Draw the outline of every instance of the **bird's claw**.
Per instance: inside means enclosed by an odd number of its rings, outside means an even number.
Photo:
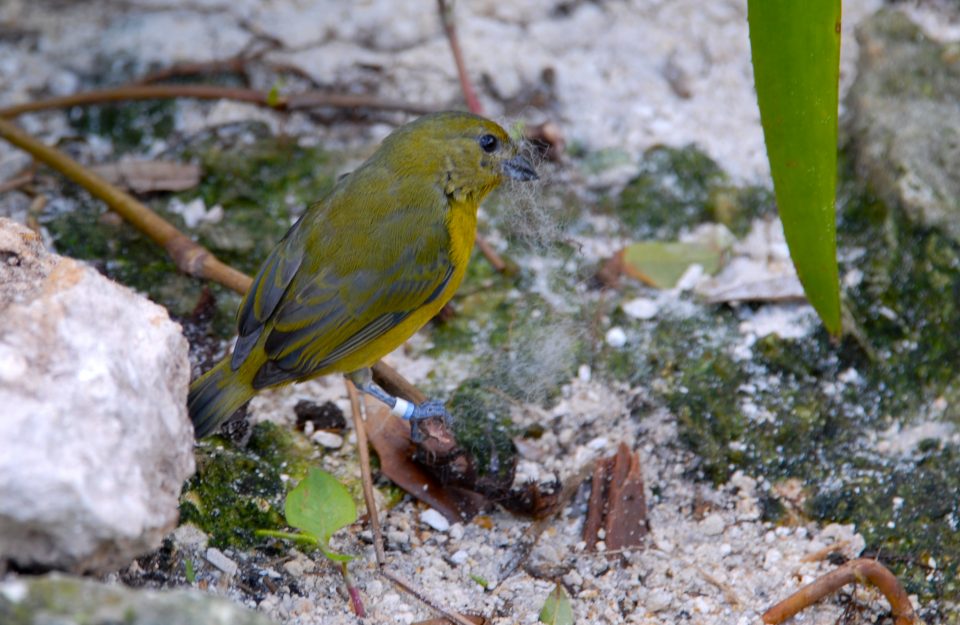
[[[422,442],[425,437],[422,432],[419,424],[427,420],[437,418],[441,418],[448,428],[452,426],[452,416],[446,408],[443,402],[436,400],[428,400],[414,406],[413,412],[409,419],[411,426],[411,440],[416,443]]]

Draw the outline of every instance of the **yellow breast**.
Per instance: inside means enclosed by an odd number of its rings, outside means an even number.
[[[319,375],[335,372],[350,372],[368,367],[401,345],[438,313],[455,294],[464,277],[476,236],[477,213],[478,203],[462,202],[454,202],[448,212],[447,227],[450,238],[450,247],[449,254],[454,270],[443,291],[429,303],[414,311],[398,324],[372,343],[342,359],[329,368],[315,373]]]

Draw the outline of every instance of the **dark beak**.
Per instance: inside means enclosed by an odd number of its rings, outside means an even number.
[[[529,161],[520,155],[517,155],[510,159],[503,161],[502,165],[504,173],[511,178],[521,181],[526,181],[537,180],[539,177]]]

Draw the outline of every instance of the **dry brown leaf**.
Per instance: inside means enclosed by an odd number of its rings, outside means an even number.
[[[598,541],[600,528],[604,528],[606,549],[615,550],[639,546],[649,530],[642,473],[638,455],[621,442],[615,454],[598,462],[593,475],[591,492],[583,534],[588,549],[593,549]]]
[[[391,414],[383,404],[375,400],[366,401],[367,417],[366,427],[369,440],[379,457],[382,473],[404,490],[442,514],[452,523],[468,521],[474,517],[486,500],[482,495],[458,488],[443,485],[413,460],[414,443],[410,440],[410,424]]]
[[[183,191],[196,187],[200,181],[201,171],[199,165],[169,161],[140,161],[127,159],[113,163],[96,166],[91,169],[112,184],[121,186],[136,193],[147,193],[161,191]]]

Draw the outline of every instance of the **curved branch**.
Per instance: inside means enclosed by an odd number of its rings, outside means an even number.
[[[767,610],[762,616],[763,622],[769,625],[777,625],[849,583],[870,583],[882,592],[890,604],[896,625],[913,625],[918,622],[909,598],[899,581],[886,567],[876,560],[864,558],[849,561],[849,562],[802,588],[789,597]]]

